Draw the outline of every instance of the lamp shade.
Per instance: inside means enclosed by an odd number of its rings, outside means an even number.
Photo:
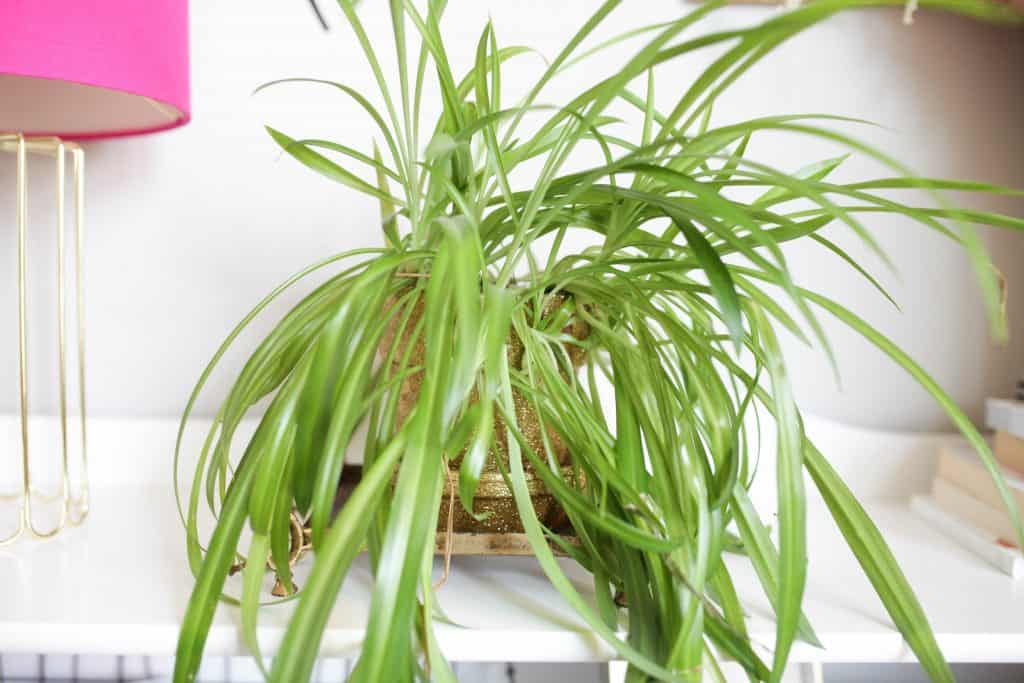
[[[188,1],[182,0],[4,0],[0,25],[0,131],[79,139],[138,134],[167,129],[186,123],[190,117],[188,43]]]

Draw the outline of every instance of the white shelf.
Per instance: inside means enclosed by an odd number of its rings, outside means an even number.
[[[93,511],[86,525],[48,541],[24,541],[0,551],[0,648],[1,652],[132,654],[168,655],[174,653],[179,622],[193,581],[184,556],[184,535],[173,503],[166,450],[159,451],[157,475],[127,485],[101,473],[126,470],[99,463],[101,483],[94,491]],[[454,557],[452,575],[439,596],[443,610],[463,628],[440,624],[436,627],[441,647],[453,661],[596,661],[609,659],[612,652],[595,637],[550,586],[532,558],[480,558]],[[1024,583],[1016,583],[938,534],[900,502],[871,502],[867,507],[880,526],[926,609],[946,656],[953,661],[1024,661]],[[793,650],[793,661],[882,662],[909,661],[913,658],[823,509],[813,502],[809,516],[809,581],[805,608],[825,647],[824,651],[799,643]],[[365,562],[359,561],[345,584],[324,638],[322,654],[348,657],[356,654],[368,610],[370,584]],[[730,558],[740,596],[751,616],[751,630],[757,642],[770,646],[774,633],[768,605],[743,557]],[[205,652],[224,655],[242,653],[236,608],[222,604],[213,625]],[[264,609],[259,636],[267,654],[272,654],[282,635],[291,607],[281,606]],[[123,450],[132,451],[144,434],[160,433],[161,449],[170,423],[154,433],[151,423],[106,424],[94,431],[119,435]],[[587,573],[565,563],[580,592],[591,595]],[[139,451],[127,471],[142,470]]]

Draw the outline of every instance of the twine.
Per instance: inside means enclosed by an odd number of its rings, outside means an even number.
[[[1001,314],[1005,319],[1007,312],[1007,308],[1009,293],[1009,287],[1007,279],[1000,269],[993,266],[997,280],[999,291],[999,305]]]
[[[435,592],[440,590],[446,583],[450,574],[450,565],[453,548],[454,510],[455,495],[454,486],[452,479],[452,472],[448,462],[447,457],[442,459],[446,470],[446,488],[449,498],[448,513],[444,553],[444,564],[442,576],[433,586]]]

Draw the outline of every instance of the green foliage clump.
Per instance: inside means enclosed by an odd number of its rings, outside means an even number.
[[[307,268],[272,292],[231,334],[201,377],[185,413],[182,429],[212,370],[248,323],[289,287],[314,275],[333,273],[279,321],[248,359],[215,417],[182,511],[196,585],[181,628],[175,681],[193,679],[227,574],[242,557],[241,629],[254,655],[260,592],[269,557],[287,588],[290,516],[294,510],[311,525],[315,557],[268,678],[283,683],[308,680],[335,599],[356,555],[367,550],[374,581],[369,621],[353,681],[452,680],[432,633],[437,606],[431,577],[437,519],[449,458],[462,453],[457,494],[469,510],[499,423],[507,430],[507,477],[536,558],[554,587],[630,666],[629,680],[696,681],[720,656],[736,659],[755,680],[779,680],[794,640],[817,641],[801,610],[807,566],[805,472],[809,476],[898,628],[934,680],[952,680],[924,614],[874,523],[804,432],[776,336],[782,328],[830,353],[819,315],[833,316],[860,333],[921,382],[973,444],[999,484],[1019,530],[1020,521],[985,443],[958,408],[915,362],[843,305],[794,283],[780,246],[794,240],[813,241],[886,293],[866,269],[821,232],[827,225],[844,225],[877,251],[864,220],[891,213],[940,232],[970,251],[998,334],[1002,331],[995,275],[972,229],[976,223],[1021,230],[1021,219],[954,208],[941,194],[948,190],[1014,193],[985,184],[918,178],[881,152],[840,131],[850,120],[829,116],[769,116],[724,126],[712,125],[712,104],[734,81],[785,40],[845,8],[899,2],[819,0],[751,27],[689,36],[688,30],[723,3],[706,3],[677,18],[589,47],[587,42],[620,2],[609,0],[572,36],[523,99],[503,102],[503,68],[528,48],[500,46],[493,25],[484,27],[468,74],[453,74],[440,26],[444,0],[430,0],[424,13],[409,0],[390,1],[398,77],[387,77],[351,3],[339,2],[379,86],[378,102],[342,83],[311,81],[350,97],[376,124],[380,147],[365,153],[339,143],[268,132],[288,154],[322,175],[379,200],[384,246],[338,254]],[[767,132],[821,139],[882,162],[893,175],[849,184],[831,179],[843,156],[788,173],[746,154],[750,140]],[[566,511],[580,543],[562,548],[594,575],[595,608],[578,593],[551,552],[558,539],[536,519],[527,489],[525,468],[535,470]],[[763,662],[748,639],[744,614],[723,554],[739,550],[755,571],[778,619],[773,659]],[[541,103],[545,85],[590,54],[638,36],[644,43],[620,69],[556,106]],[[547,448],[533,449],[516,422],[515,397],[520,395],[567,446],[584,487],[573,487]],[[655,67],[710,48],[718,56],[692,83],[681,86],[671,111],[654,107]],[[338,514],[333,507],[346,451],[359,427],[367,427],[363,478]],[[755,475],[774,478],[778,496],[777,546],[747,495]],[[775,471],[756,471],[757,438],[743,424],[775,422]],[[992,19],[1013,19],[1008,10],[986,2],[939,0],[926,4]],[[418,375],[421,388],[406,419],[396,420],[401,383]],[[630,107],[642,123],[631,138],[619,137],[611,107]],[[420,133],[423,94],[439,94],[442,114],[425,136]],[[235,462],[230,455],[242,420],[256,411],[260,424]],[[604,161],[588,169],[568,171],[582,145],[595,145]],[[910,188],[932,192],[936,206],[916,206],[891,198]],[[218,520],[204,548],[197,526],[203,500]],[[386,337],[424,340],[421,359]],[[569,320],[584,321],[591,333],[583,340],[563,332]],[[506,346],[512,335],[522,342],[522,361],[510,365]],[[593,246],[568,250],[565,238],[585,232]],[[586,352],[584,370],[576,374],[570,350]],[[602,406],[602,385],[615,397]]]

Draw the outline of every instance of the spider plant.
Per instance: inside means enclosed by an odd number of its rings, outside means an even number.
[[[794,240],[811,241],[889,296],[866,268],[822,233],[827,226],[846,227],[878,253],[868,225],[877,214],[899,215],[960,243],[973,260],[996,335],[1004,334],[995,273],[974,231],[975,224],[1024,229],[1022,219],[955,208],[946,191],[1021,194],[991,185],[921,177],[847,132],[856,122],[827,115],[780,115],[717,126],[710,116],[715,98],[777,46],[846,7],[897,4],[884,0],[819,0],[746,28],[691,35],[695,25],[723,3],[703,3],[671,21],[634,29],[603,43],[592,38],[621,2],[608,0],[572,35],[525,95],[506,103],[502,71],[528,48],[500,45],[494,25],[484,26],[468,73],[455,73],[441,31],[444,1],[390,1],[397,74],[389,76],[350,1],[338,2],[380,90],[373,98],[342,83],[309,80],[350,100],[375,122],[378,144],[369,150],[267,130],[284,151],[316,172],[380,201],[383,246],[340,253],[309,266],[270,293],[233,331],[205,369],[185,410],[176,453],[197,397],[242,330],[280,295],[311,277],[321,283],[281,319],[249,357],[216,414],[181,510],[195,586],[181,629],[174,680],[193,680],[218,601],[239,603],[244,640],[263,665],[256,636],[260,592],[270,559],[286,591],[294,587],[288,560],[290,515],[294,512],[310,525],[314,557],[267,677],[282,683],[308,680],[335,599],[354,559],[365,550],[374,579],[371,609],[354,681],[452,680],[431,625],[439,613],[432,578],[438,511],[451,459],[462,454],[457,486],[460,503],[471,511],[478,481],[502,426],[508,456],[500,462],[537,561],[558,592],[629,666],[628,680],[694,681],[731,657],[755,680],[779,681],[795,638],[816,644],[814,630],[801,611],[807,565],[805,485],[816,488],[892,619],[934,681],[953,680],[923,611],[878,529],[806,433],[789,383],[777,333],[786,331],[831,355],[820,317],[833,316],[861,334],[922,383],[975,448],[998,485],[1019,532],[1021,521],[985,442],[962,412],[912,359],[842,304],[793,282],[781,245]],[[887,175],[851,183],[831,179],[843,155],[794,171],[748,155],[750,139],[769,133],[821,139],[884,164]],[[766,660],[750,643],[742,607],[723,556],[741,552],[754,568],[778,620],[773,652]],[[542,98],[547,84],[593,54],[630,38],[643,43],[620,69],[554,106]],[[535,470],[570,518],[579,544],[567,544],[537,520],[526,485],[526,468]],[[666,111],[655,107],[655,67],[707,50],[716,58],[691,84],[670,83],[675,104]],[[547,447],[531,447],[515,417],[518,394],[569,448],[576,479],[567,478]],[[366,428],[363,477],[339,512],[334,506],[346,453],[358,428]],[[1019,21],[1007,8],[979,0],[921,0],[926,4],[992,20]],[[778,498],[777,527],[772,534],[748,496],[754,479],[773,478]],[[592,573],[596,603],[583,599],[563,572],[552,548],[559,548]],[[760,421],[774,421],[775,471],[756,468]],[[421,378],[414,405],[404,420],[396,417],[400,386],[410,377]],[[224,594],[227,575],[244,558],[239,599]],[[424,96],[440,99],[440,118],[422,129]],[[209,539],[199,538],[200,507],[205,503],[217,520]],[[415,363],[407,345],[382,341],[393,330],[426,349]],[[925,189],[934,200],[927,207],[900,201],[901,191]],[[581,168],[579,149],[598,149],[602,162]],[[512,364],[505,349],[513,336],[521,340],[522,359]],[[563,332],[569,320],[587,323],[585,340]],[[252,438],[239,436],[244,417],[260,416]],[[611,116],[612,108],[634,112],[636,126]],[[568,352],[577,347],[586,360],[578,373]],[[581,233],[590,237],[587,248],[568,247]]]

